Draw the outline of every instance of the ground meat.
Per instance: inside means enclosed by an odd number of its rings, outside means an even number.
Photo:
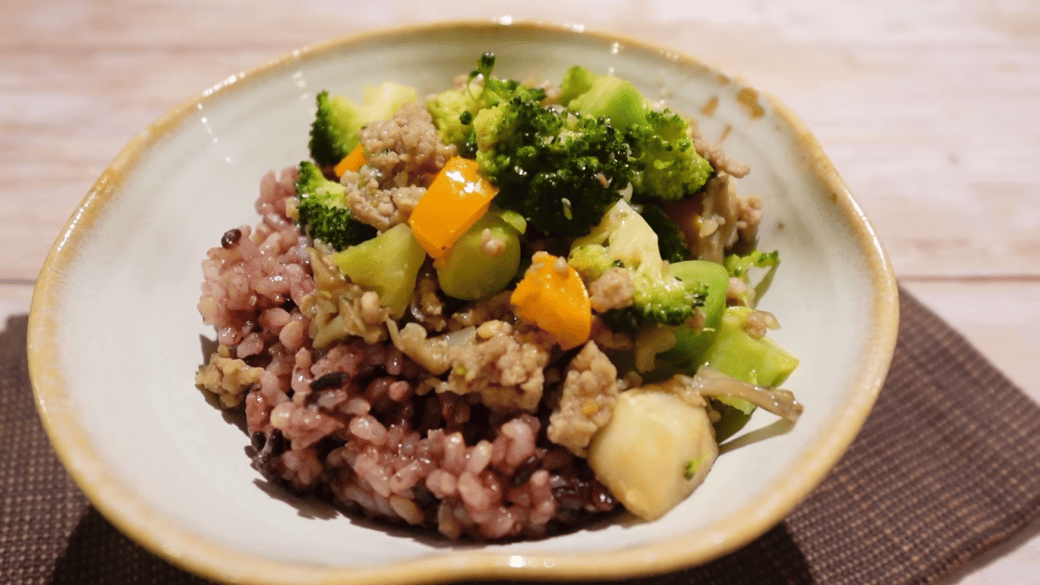
[[[747,284],[744,280],[738,277],[731,277],[728,282],[726,301],[727,306],[742,306],[748,301],[754,302],[754,289]]]
[[[633,301],[634,288],[631,280],[630,273],[627,269],[619,267],[612,267],[607,270],[598,278],[590,283],[588,292],[592,309],[599,314],[612,309],[618,309],[630,306]]]
[[[426,329],[417,323],[407,323],[400,330],[394,322],[388,322],[387,326],[393,343],[400,351],[421,365],[432,374],[438,376],[446,372],[451,366],[454,355],[451,342],[453,335],[458,343],[459,336],[463,335],[475,337],[475,330],[471,329],[430,338]]]
[[[300,300],[300,310],[309,320],[308,332],[316,348],[323,348],[336,341],[357,335],[371,344],[386,339],[387,333],[384,323],[389,316],[389,310],[381,305],[378,293],[364,290],[359,286],[348,281],[329,265],[327,258],[318,250],[311,248],[309,252],[312,259],[311,264],[323,283],[320,288]]]
[[[722,262],[726,253],[739,242],[754,242],[757,238],[757,234],[762,214],[762,199],[753,195],[745,199],[738,196],[731,177],[724,173],[720,173],[709,181],[705,188],[701,203],[696,236],[692,251],[697,258],[717,262]]]
[[[409,308],[411,317],[428,330],[433,331],[443,331],[447,326],[446,313],[443,300],[439,293],[439,286],[435,271],[431,264],[427,264],[420,270]]]
[[[778,329],[779,325],[778,321],[772,313],[757,310],[750,313],[747,318],[744,325],[744,330],[752,337],[756,339],[761,339],[772,329]]]
[[[550,417],[547,433],[549,440],[565,447],[576,455],[584,457],[588,444],[595,433],[610,420],[618,396],[617,373],[616,367],[594,342],[589,341],[568,365],[559,404]]]
[[[229,349],[225,346],[220,346],[217,351],[212,354],[208,363],[197,372],[195,382],[197,386],[216,395],[224,407],[233,407],[241,403],[246,391],[259,381],[265,369],[258,367],[250,367],[244,360],[231,358]]]
[[[743,241],[752,242],[756,240],[759,225],[761,224],[763,202],[760,196],[750,196],[746,198],[738,198],[738,203],[739,207],[737,217],[737,226],[739,239]]]
[[[737,220],[740,209],[738,198],[730,177],[720,173],[710,180],[705,188],[700,219],[699,233],[692,250],[697,258],[722,263],[726,250],[736,242],[739,234]]]
[[[511,316],[510,291],[503,292],[474,302],[452,314],[447,328],[455,330],[473,326],[478,326],[487,320],[501,320]]]
[[[346,172],[340,180],[346,187],[346,200],[357,219],[384,231],[406,220],[419,201],[432,178],[456,152],[456,147],[441,142],[431,116],[423,106],[415,103],[403,105],[389,120],[369,123],[361,132],[361,145],[368,158],[359,172]]]
[[[721,172],[737,178],[741,178],[747,175],[750,171],[750,167],[746,164],[735,160],[731,158],[718,146],[710,143],[701,136],[694,136],[694,146],[698,153],[706,159],[717,172]]]
[[[423,388],[463,395],[475,394],[484,405],[496,412],[535,411],[541,398],[545,379],[545,369],[548,363],[552,345],[545,335],[527,330],[517,332],[507,321],[489,320],[476,327],[469,327],[435,337],[428,337],[426,329],[415,323],[409,323],[400,329],[389,323],[393,343],[405,354],[435,375],[450,372],[446,381],[431,378],[425,381]]]
[[[418,103],[409,103],[402,106],[389,120],[372,122],[362,129],[360,139],[364,152],[371,153],[365,164],[377,171],[381,177],[380,188],[403,187],[410,185],[426,186],[432,178],[456,152],[455,146],[442,143],[431,116],[425,107]]]
[[[505,412],[518,411],[535,412],[542,397],[544,381],[544,370],[549,362],[553,343],[546,334],[536,330],[517,330],[503,323],[499,327],[493,328],[489,337],[480,338],[478,328],[478,337],[473,344],[464,345],[453,350],[451,370],[443,389],[459,394],[476,393],[480,395],[481,402],[493,411]]]
[[[380,187],[380,175],[372,168],[364,167],[358,172],[347,171],[341,180],[346,186],[346,200],[356,219],[373,226],[381,232],[406,221],[425,192],[425,187],[393,187],[386,189]]]

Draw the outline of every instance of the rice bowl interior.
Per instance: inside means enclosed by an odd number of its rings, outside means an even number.
[[[481,576],[588,578],[652,573],[703,562],[737,548],[771,527],[820,481],[858,431],[883,380],[894,344],[897,316],[894,277],[880,242],[808,131],[778,102],[697,62],[641,43],[553,26],[463,23],[397,30],[317,45],[237,76],[176,109],[129,144],[98,181],[53,248],[40,276],[30,322],[30,366],[41,415],[58,454],[87,496],[120,529],[166,559],[214,579],[280,583],[331,580],[378,583],[432,581]],[[489,50],[499,54],[502,76],[557,79],[573,63],[612,71],[649,93],[666,92],[672,108],[698,115],[702,132],[754,169],[741,186],[764,197],[767,212],[759,234],[766,246],[783,250],[783,272],[769,291],[769,307],[784,326],[774,336],[803,362],[785,386],[795,389],[807,411],[793,429],[756,414],[696,493],[658,521],[646,523],[624,517],[544,540],[496,545],[454,544],[348,517],[323,504],[295,499],[268,485],[243,454],[250,440],[232,420],[222,419],[194,388],[193,376],[211,348],[213,332],[198,320],[199,261],[228,227],[256,223],[251,205],[261,175],[304,158],[315,93],[325,88],[349,95],[392,78],[430,93],[471,66],[473,56]]]

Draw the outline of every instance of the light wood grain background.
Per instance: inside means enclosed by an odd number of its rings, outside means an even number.
[[[1040,401],[1037,331],[1040,327],[1040,3],[1033,0],[829,1],[814,0],[699,2],[656,0],[529,0],[522,3],[443,0],[439,3],[242,0],[7,0],[0,11],[0,280],[0,315],[28,313],[33,285],[51,243],[90,186],[116,152],[136,133],[175,104],[233,74],[317,40],[398,24],[456,18],[513,18],[579,23],[672,47],[727,70],[779,96],[809,124],[861,203],[888,248],[901,283],[951,323],[1036,401]],[[1040,525],[974,563],[952,581],[968,584],[1040,583]]]

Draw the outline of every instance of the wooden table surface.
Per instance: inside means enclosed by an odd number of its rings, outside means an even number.
[[[315,41],[394,24],[454,18],[516,18],[576,23],[673,47],[773,92],[801,115],[817,135],[886,243],[901,284],[949,321],[1036,401],[1040,401],[1037,331],[1040,326],[1040,3],[1033,0],[831,0],[735,0],[707,5],[679,0],[531,0],[513,4],[499,1],[445,0],[436,3],[243,0],[7,0],[0,14],[0,306],[2,316],[28,312],[34,283],[49,246],[92,183],[119,149],[145,125],[181,101],[233,74]],[[1039,525],[977,561],[951,581],[965,584],[1040,583],[1040,529]]]

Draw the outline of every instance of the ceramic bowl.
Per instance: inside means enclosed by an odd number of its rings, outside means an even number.
[[[805,125],[774,98],[684,55],[628,39],[553,24],[447,23],[377,32],[311,46],[237,76],[183,103],[133,139],[103,173],[58,238],[42,269],[32,306],[29,337],[30,365],[39,411],[57,454],[89,499],[120,530],[163,558],[214,580],[263,583],[416,583],[480,577],[587,579],[654,574],[702,563],[741,547],[776,524],[821,481],[858,432],[885,377],[897,334],[897,290],[889,261],[873,229]],[[703,133],[753,169],[738,189],[764,197],[763,249],[779,248],[783,264],[761,307],[775,313],[783,327],[773,337],[802,360],[787,384],[805,405],[805,414],[793,428],[778,428],[772,415],[757,413],[695,494],[657,522],[636,522],[626,517],[546,540],[484,545],[451,543],[375,526],[266,488],[245,454],[249,438],[205,400],[192,382],[207,340],[215,337],[196,312],[202,277],[200,261],[227,228],[257,221],[252,206],[262,174],[305,159],[314,95],[323,88],[359,99],[363,88],[389,79],[418,86],[421,94],[441,89],[489,49],[498,55],[496,74],[524,79],[557,79],[573,63],[629,79],[649,95],[666,95],[672,108],[698,116]]]

